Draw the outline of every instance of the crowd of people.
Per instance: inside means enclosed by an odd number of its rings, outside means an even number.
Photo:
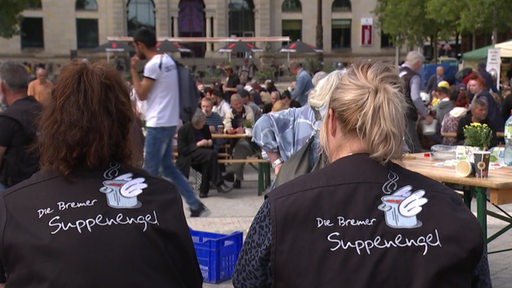
[[[133,43],[136,53],[131,59],[131,82],[127,83],[110,64],[74,61],[63,68],[58,80],[51,84],[43,67],[37,70],[34,82],[23,65],[10,61],[0,64],[0,96],[7,109],[0,114],[0,236],[4,241],[0,248],[0,282],[12,286],[96,286],[202,287],[202,278],[184,213],[182,197],[189,207],[191,217],[209,216],[210,210],[198,199],[208,197],[211,187],[224,194],[241,187],[244,179],[243,162],[224,166],[218,163],[218,152],[224,147],[234,159],[263,155],[270,161],[276,175],[288,175],[272,188],[254,219],[236,266],[233,282],[235,287],[332,287],[344,282],[354,287],[393,286],[420,287],[491,287],[484,240],[477,220],[453,191],[441,184],[395,164],[404,153],[426,150],[425,137],[432,143],[457,144],[461,139],[442,138],[441,131],[457,132],[464,123],[487,123],[496,132],[501,130],[510,96],[501,101],[487,84],[485,72],[475,71],[457,83],[447,83],[440,68],[429,83],[431,101],[421,99],[419,70],[425,60],[421,52],[409,52],[402,67],[381,63],[357,63],[331,73],[306,71],[299,61],[289,62],[289,69],[297,78],[282,92],[270,81],[259,83],[250,80],[252,73],[248,66],[237,73],[229,66],[224,67],[225,79],[210,85],[196,83],[201,96],[190,120],[180,119],[179,86],[176,61],[169,55],[157,52],[155,32],[142,28],[133,35]],[[311,145],[303,161],[308,166],[306,175],[292,174],[288,165],[305,145]],[[245,134],[245,128],[253,128],[252,138],[214,139],[211,134]],[[194,191],[187,178],[192,168],[201,174],[200,191]],[[420,123],[429,124],[439,122],[436,135],[422,135]],[[387,214],[393,202],[402,201],[412,206],[395,211],[394,218]],[[75,271],[88,271],[87,277]],[[110,270],[103,267],[125,267]]]
[[[503,132],[505,122],[511,114],[512,102],[511,90],[508,86],[498,91],[496,81],[485,68],[485,63],[479,63],[476,70],[464,69],[459,78],[449,79],[445,74],[442,66],[437,67],[436,73],[429,78],[425,92],[428,94],[428,99],[421,99],[420,94],[420,78],[418,72],[425,59],[419,52],[413,51],[407,55],[407,59],[402,67],[402,78],[406,83],[406,101],[410,101],[410,114],[408,114],[408,133],[406,137],[409,151],[414,152],[429,150],[431,146],[436,144],[455,145],[464,145],[464,127],[472,123],[488,124],[493,133],[491,147],[503,143],[503,138],[497,137],[497,132]],[[422,125],[435,125],[434,133],[422,131]]]

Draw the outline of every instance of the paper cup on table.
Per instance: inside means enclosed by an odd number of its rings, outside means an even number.
[[[476,177],[480,178],[484,178],[488,177],[490,158],[490,152],[488,151],[474,151],[473,153],[474,157],[475,169],[475,173]]]
[[[456,174],[459,176],[466,177],[471,175],[473,171],[472,164],[467,160],[461,160],[457,163],[456,168]]]

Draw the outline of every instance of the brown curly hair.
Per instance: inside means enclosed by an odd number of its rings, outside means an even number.
[[[64,175],[68,175],[72,170],[81,168],[92,169],[103,167],[113,160],[122,164],[134,164],[137,160],[133,158],[133,147],[130,132],[134,115],[130,101],[128,87],[115,68],[105,63],[97,63],[91,64],[75,61],[63,68],[58,80],[51,93],[51,97],[43,109],[39,123],[38,147],[40,152],[40,161],[41,169],[52,169],[56,170]]]

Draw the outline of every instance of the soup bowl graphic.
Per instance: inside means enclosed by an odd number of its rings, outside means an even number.
[[[389,195],[381,197],[382,204],[378,205],[378,209],[384,212],[386,224],[390,227],[395,228],[414,228],[419,227],[422,225],[421,221],[417,220],[416,214],[414,215],[403,215],[400,211],[400,205],[406,204],[405,202],[409,197],[398,195]]]

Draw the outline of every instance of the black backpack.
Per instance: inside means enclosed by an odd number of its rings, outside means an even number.
[[[183,123],[191,121],[193,115],[198,107],[199,99],[199,91],[196,85],[196,80],[190,69],[169,55],[175,63],[177,68],[178,77],[180,114],[179,116]],[[161,69],[161,64],[158,68]],[[163,53],[161,57],[164,57]]]
[[[192,117],[196,110],[198,106],[199,100],[199,91],[196,84],[196,80],[190,69],[181,63],[177,61],[173,58],[176,64],[178,73],[179,92],[180,114],[180,119],[185,123],[191,121]]]

